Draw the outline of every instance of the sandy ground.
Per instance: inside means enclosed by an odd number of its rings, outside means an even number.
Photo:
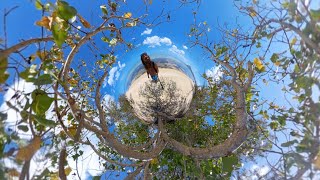
[[[186,75],[180,71],[174,69],[164,68],[159,68],[159,77],[162,82],[169,80],[176,82],[177,88],[181,90],[180,95],[185,98],[186,98],[186,103],[185,105],[189,106],[193,96],[193,90],[194,84],[192,80]],[[149,123],[153,121],[153,120],[149,114],[143,114],[137,105],[138,104],[144,101],[144,97],[143,99],[139,94],[140,90],[143,89],[146,84],[147,83],[151,83],[151,78],[148,79],[146,72],[132,82],[126,94],[127,97],[132,99],[134,102],[133,106],[138,116],[139,117],[145,121]]]

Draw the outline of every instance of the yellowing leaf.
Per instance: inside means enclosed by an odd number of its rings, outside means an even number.
[[[78,83],[78,81],[74,79],[69,79],[68,82],[71,86],[76,86]]]
[[[84,27],[89,28],[91,27],[90,23],[83,18],[83,17],[78,14],[79,19],[81,23],[82,23]]]
[[[280,66],[281,62],[280,64],[280,61],[276,61],[274,64],[276,65],[274,66]]]
[[[158,159],[156,158],[155,158],[150,161],[151,165],[154,165],[158,163]]]
[[[41,10],[43,9],[43,6],[39,0],[36,0],[35,3],[35,5],[36,9]]]
[[[28,145],[24,147],[20,148],[16,156],[17,161],[18,160],[25,161],[30,160],[36,151],[40,148],[41,142],[41,137],[39,136],[35,136],[31,143]]]
[[[45,51],[37,51],[36,54],[42,61],[44,61],[47,55],[47,52]]]
[[[251,11],[249,15],[252,17],[254,17],[258,14],[254,11]]]
[[[253,17],[257,16],[257,14],[253,7],[248,7],[249,13],[250,16]]]
[[[51,21],[50,20],[47,16],[43,16],[42,19],[36,22],[36,25],[44,27],[49,30],[51,29]]]
[[[72,125],[72,126],[68,128],[69,134],[73,136],[74,137],[76,135],[77,127],[76,125]]]
[[[254,62],[253,62],[256,67],[260,70],[261,70],[265,67],[264,66],[260,59],[258,58],[254,58]]]
[[[71,172],[73,170],[69,167],[68,167],[64,170],[67,177]]]
[[[290,45],[292,46],[296,44],[297,40],[297,38],[295,37],[291,40]]]
[[[320,155],[318,155],[316,159],[313,161],[314,165],[315,168],[319,170],[320,170]]]
[[[128,12],[124,14],[124,18],[131,18],[132,17],[132,13],[130,12]]]

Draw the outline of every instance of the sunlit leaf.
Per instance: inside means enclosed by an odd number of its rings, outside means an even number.
[[[110,42],[110,39],[106,37],[102,37],[101,40],[108,43]]]
[[[64,43],[67,37],[67,32],[65,30],[61,29],[60,30],[59,24],[58,26],[57,24],[53,26],[52,31],[55,43],[57,44],[57,46],[61,48],[63,43]]]
[[[45,60],[48,54],[46,51],[37,51],[36,54],[43,62]]]
[[[64,172],[65,170],[65,175],[68,176],[72,171],[72,170],[69,166],[66,168],[65,168]]]
[[[43,5],[41,4],[40,0],[36,0],[35,3],[35,5],[36,9],[41,10],[43,9]]]
[[[101,5],[100,8],[102,10],[103,14],[108,15],[108,11],[106,5]]]
[[[35,78],[35,77],[37,74],[36,65],[31,65],[30,67],[25,69],[25,71],[21,72],[20,72],[19,76],[23,79],[27,81],[25,82],[33,82]]]
[[[77,11],[74,7],[70,6],[67,2],[63,1],[58,1],[57,4],[58,9],[57,13],[58,11],[58,16],[63,19],[68,20],[75,16],[76,16],[77,12]]]
[[[70,85],[74,87],[75,86],[77,86],[78,82],[76,79],[69,79],[68,82]]]
[[[256,67],[260,70],[261,70],[265,67],[264,66],[262,62],[259,58],[254,58],[254,62],[253,62]]]
[[[114,38],[112,39],[111,39],[109,43],[111,47],[112,46],[115,46],[117,44],[117,40],[118,39]]]
[[[127,27],[131,27],[136,26],[136,23],[132,22],[127,22],[125,26]]]
[[[77,129],[77,125],[73,124],[75,125],[73,125],[70,127],[68,129],[69,134],[73,136],[73,138],[76,134]]]
[[[39,89],[35,89],[32,93],[31,95],[33,100],[32,105],[32,109],[37,115],[41,115],[45,114],[45,113],[49,108],[54,100],[54,98],[49,97],[45,91]]]
[[[290,45],[292,46],[296,44],[297,40],[297,38],[295,37],[291,40]]]
[[[130,12],[128,12],[124,14],[124,18],[131,18],[132,17],[132,13]]]

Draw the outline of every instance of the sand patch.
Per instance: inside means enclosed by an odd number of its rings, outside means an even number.
[[[178,106],[181,106],[179,107],[175,107],[177,108],[172,111],[179,111],[179,109],[184,108],[188,108],[193,96],[194,84],[192,80],[185,74],[180,71],[175,69],[163,68],[159,68],[159,77],[163,84],[170,80],[175,82],[180,96],[185,99],[184,103]],[[159,84],[155,84],[151,82],[151,78],[148,79],[147,74],[143,73],[141,76],[133,80],[126,94],[127,97],[132,99],[133,100],[133,104],[132,105],[135,110],[137,116],[145,121],[149,123],[153,122],[154,120],[151,115],[144,111],[137,105],[146,101],[145,97],[141,97],[140,90],[145,88],[146,85],[152,83],[151,85],[153,86],[157,86],[160,92],[162,90],[160,85]],[[163,98],[167,98],[165,93]]]

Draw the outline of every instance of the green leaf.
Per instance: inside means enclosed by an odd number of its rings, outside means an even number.
[[[113,2],[112,1],[111,6],[112,11],[116,12],[117,10],[117,5],[118,7],[117,3]]]
[[[29,129],[27,125],[19,125],[17,128],[25,132],[27,132]]]
[[[38,123],[46,127],[54,127],[56,124],[54,121],[46,119],[44,116],[40,115],[41,116],[37,115],[33,115],[33,116]]]
[[[282,143],[281,146],[283,147],[287,147],[291,146],[296,143],[298,143],[298,141],[296,140],[291,140],[293,141],[289,141],[285,143]]]
[[[108,15],[108,11],[106,5],[101,5],[100,7],[103,13],[103,14]]]
[[[8,64],[8,60],[7,57],[1,57],[0,62],[0,74],[5,72],[7,68]]]
[[[68,20],[74,17],[75,15],[76,17],[77,11],[74,7],[70,6],[67,2],[63,1],[58,1],[58,16],[63,19]]]
[[[40,76],[39,75],[38,79],[35,79],[34,84],[35,85],[40,85],[51,84],[53,82],[51,76],[48,74],[44,74]]]
[[[102,37],[101,40],[108,43],[110,42],[110,39],[106,37]]]
[[[32,82],[36,79],[34,78],[37,74],[36,67],[36,65],[31,65],[31,67],[26,68],[25,71],[21,72],[20,72],[19,76],[25,80],[27,81],[25,82]]]
[[[238,158],[235,156],[234,155],[227,157],[223,157],[222,160],[222,168],[223,172],[227,172],[229,176],[230,176],[233,170],[234,170],[234,166],[238,163]]]
[[[55,43],[57,44],[57,46],[61,48],[62,44],[63,44],[67,37],[67,33],[64,29],[60,29],[58,24],[56,24],[52,26],[52,31]]]
[[[0,74],[0,84],[5,83],[8,78],[9,78],[9,74],[5,72],[6,73]]]
[[[36,9],[41,10],[43,9],[43,5],[41,4],[40,0],[36,0],[35,3],[35,5]]]
[[[277,53],[273,53],[271,57],[271,61],[274,63],[278,61],[279,57],[279,56]]]
[[[272,121],[269,125],[272,130],[277,130],[279,125],[279,123],[274,121],[273,123]]]
[[[3,83],[8,79],[9,75],[6,71],[8,66],[8,61],[7,57],[1,57],[0,62],[0,83]]]
[[[101,176],[93,176],[92,180],[100,180],[101,178]]]
[[[316,10],[312,10],[311,8],[310,12],[312,19],[316,21],[320,21],[320,9]]]
[[[54,98],[49,97],[45,91],[38,89],[37,89],[33,91],[31,95],[33,100],[32,105],[32,110],[38,115],[44,115],[45,113],[49,108],[54,100]]]
[[[1,122],[7,119],[7,114],[1,113],[0,111],[0,120]]]

